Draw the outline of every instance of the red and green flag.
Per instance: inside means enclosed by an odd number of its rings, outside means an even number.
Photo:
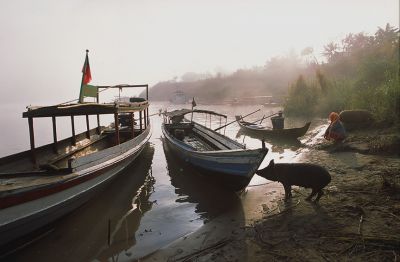
[[[83,102],[84,97],[97,97],[97,91],[98,91],[96,86],[88,85],[92,79],[90,67],[88,54],[88,50],[86,50],[86,55],[84,65],[82,69],[82,74],[83,72],[82,79],[80,92],[79,99],[79,103]]]

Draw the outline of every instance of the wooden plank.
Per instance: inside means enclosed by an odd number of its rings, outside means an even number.
[[[243,146],[235,141],[233,141],[224,136],[221,135],[211,130],[201,126],[201,125],[196,124],[194,131],[198,131],[199,135],[205,136],[205,139],[209,139],[213,141],[213,143],[215,143],[217,147],[221,148],[221,146],[219,146],[219,144],[228,149],[243,149]]]
[[[38,107],[31,107],[27,111],[23,113],[23,118],[34,117],[68,116],[75,115],[86,115],[109,114],[113,114],[116,112],[120,113],[125,112],[135,112],[143,110],[149,106],[149,102],[145,101],[144,102],[126,103],[118,103],[118,107],[115,103],[101,104],[95,103],[73,104],[61,105]]]
[[[144,145],[143,144],[147,142],[146,138],[149,134],[150,130],[149,128],[143,132],[139,135],[134,138],[123,143],[91,154],[86,156],[81,157],[76,159],[71,162],[71,167],[78,171],[96,165],[103,163],[114,158],[118,158],[125,153],[131,150],[137,150]]]

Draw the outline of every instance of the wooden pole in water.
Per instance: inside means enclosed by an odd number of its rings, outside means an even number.
[[[73,115],[69,116],[71,117],[71,123],[72,131],[72,135],[71,139],[72,145],[76,145],[75,129],[74,121],[74,117]]]
[[[90,139],[90,134],[89,119],[89,115],[86,115],[86,125],[87,129],[86,133],[86,137]]]
[[[118,113],[114,113],[115,129],[115,137],[116,145],[119,145],[120,143],[119,124]]]
[[[54,116],[52,116],[52,120],[53,132],[53,142],[54,140],[53,149],[56,154],[58,152],[57,143],[57,137],[56,122],[56,117]]]
[[[31,155],[31,160],[35,167],[37,166],[37,162],[35,150],[34,132],[33,122],[33,118],[32,117],[28,117],[29,132],[30,136]]]

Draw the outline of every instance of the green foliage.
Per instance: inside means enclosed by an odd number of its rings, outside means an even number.
[[[305,81],[302,76],[290,87],[288,97],[285,106],[285,112],[289,115],[311,115],[326,116],[333,111],[338,112],[345,109],[365,109],[371,111],[377,120],[399,123],[400,109],[399,57],[399,31],[387,24],[385,29],[379,28],[373,37],[362,33],[349,35],[341,41],[341,45],[334,43],[329,43],[325,48],[326,63],[319,65],[313,78]]]
[[[288,99],[285,101],[284,108],[285,114],[295,116],[310,116],[314,115],[315,107],[315,101],[320,97],[320,93],[318,89],[314,83],[307,83],[302,75],[300,75],[294,84],[290,86]]]

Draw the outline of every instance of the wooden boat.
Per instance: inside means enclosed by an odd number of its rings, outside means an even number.
[[[268,151],[263,142],[263,148],[257,149],[246,149],[245,146],[217,132],[198,123],[186,121],[183,116],[189,113],[196,112],[205,113],[227,118],[226,116],[211,111],[203,110],[187,110],[183,109],[165,113],[165,117],[162,129],[167,147],[182,160],[201,170],[204,175],[211,181],[215,181],[226,188],[236,191],[243,190],[249,183],[251,179],[263,160]]]
[[[0,158],[0,247],[5,245],[52,222],[80,206],[87,201],[107,183],[132,162],[142,151],[151,135],[151,128],[148,111],[149,103],[144,99],[138,102],[118,103],[74,103],[40,107],[29,107],[27,111],[23,113],[23,117],[28,119],[31,149],[27,151]],[[35,148],[33,123],[33,119],[48,117],[52,119],[54,143]],[[72,137],[57,142],[56,121],[58,117],[71,117]],[[75,136],[74,116],[86,116],[87,131]],[[108,127],[100,126],[100,114],[114,114],[114,124]],[[100,89],[138,87],[144,87],[148,90],[148,85],[119,85],[117,86],[96,86]],[[97,115],[97,128],[89,130],[89,115]],[[120,120],[129,118],[128,125],[120,126]],[[139,117],[136,126],[134,119],[135,115]]]
[[[249,122],[243,120],[241,116],[236,116],[236,119],[240,127],[245,131],[250,133],[255,134],[259,137],[270,137],[286,139],[296,139],[300,137],[305,135],[305,134],[308,130],[310,126],[311,122],[307,122],[303,127],[297,128],[274,129],[268,128],[264,126],[257,124]]]

